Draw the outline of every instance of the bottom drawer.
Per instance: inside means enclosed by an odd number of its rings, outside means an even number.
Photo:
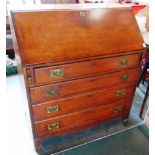
[[[121,100],[107,105],[101,106],[96,108],[90,109],[72,114],[70,114],[60,117],[58,117],[44,121],[35,123],[35,127],[36,137],[42,137],[50,135],[57,135],[70,133],[78,131],[86,128],[91,127],[102,122],[112,118],[119,117],[124,115],[128,112],[130,104],[131,104],[131,100],[130,100],[124,99],[126,100]]]

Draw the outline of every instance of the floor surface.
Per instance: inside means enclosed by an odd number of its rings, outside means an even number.
[[[62,153],[56,154],[59,155],[149,155],[149,144],[148,133],[146,130],[145,132],[146,128],[144,125],[142,125],[119,133],[106,138],[101,139],[97,141],[84,145]]]

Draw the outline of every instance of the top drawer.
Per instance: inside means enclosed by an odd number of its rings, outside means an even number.
[[[133,13],[131,8],[98,8],[86,7],[82,5],[73,5],[69,8],[65,5],[62,6],[52,6],[51,9],[44,7],[44,10],[40,10],[12,11],[11,13],[18,43],[19,50],[22,60],[22,64],[34,64],[51,62],[55,62],[67,60],[73,60],[83,58],[105,55],[108,55],[122,53],[144,49],[142,45],[143,44],[143,40],[141,35]]]
[[[47,67],[34,69],[35,83],[35,84],[48,83],[52,83],[69,80],[87,76],[94,75],[101,73],[105,73],[114,71],[119,70],[126,69],[132,67],[138,67],[139,64],[140,54],[134,54],[130,55],[115,57],[104,59],[102,59],[87,61],[76,63],[69,64],[56,66],[52,67]]]

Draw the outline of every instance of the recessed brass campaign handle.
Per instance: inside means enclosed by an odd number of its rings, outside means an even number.
[[[53,78],[59,77],[64,75],[64,69],[62,68],[60,69],[50,70],[50,77]]]
[[[49,125],[48,126],[48,130],[50,130],[54,129],[59,128],[59,123],[54,123]]]
[[[123,108],[122,106],[118,106],[113,108],[115,109],[112,111],[116,112],[120,112],[124,109]]]
[[[117,90],[116,96],[124,96],[125,94],[125,89],[121,89],[123,90]]]
[[[119,62],[119,66],[123,67],[124,66],[128,66],[128,60],[120,60]]]
[[[47,112],[48,114],[59,111],[59,106],[57,105],[53,106],[47,108]]]
[[[123,82],[124,81],[128,79],[128,75],[124,74],[120,76],[120,78]]]
[[[50,90],[46,90],[45,95],[46,97],[52,95],[56,95],[57,94],[57,90],[55,89],[48,89]]]

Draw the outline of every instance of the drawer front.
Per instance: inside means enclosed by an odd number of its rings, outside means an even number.
[[[37,87],[30,88],[30,91],[32,104],[36,104],[41,102],[48,101],[52,99],[56,99],[62,97],[69,96],[77,94],[84,92],[100,89],[102,89],[118,84],[122,84],[132,82],[136,82],[139,76],[139,69],[134,69],[130,70],[127,70],[125,71],[108,74],[102,75],[103,76],[98,76],[76,80],[60,83]]]
[[[129,84],[127,85],[114,87],[104,90],[102,90],[81,95],[74,97],[70,97],[65,99],[53,101],[54,102],[48,102],[43,104],[37,105],[33,105],[32,107],[33,113],[33,117],[34,121],[39,121],[56,117],[80,111],[85,110],[92,107],[92,108],[110,103],[111,101],[118,100],[125,98],[130,97],[132,98],[136,85],[134,84]]]
[[[130,102],[129,100],[122,100],[120,101],[111,103],[111,104],[106,105],[91,109],[88,109],[84,111],[75,113],[70,115],[66,115],[62,117],[59,117],[44,121],[35,123],[36,138],[37,137],[41,137],[51,135],[57,135],[74,132],[78,130],[80,130],[87,127],[90,127],[102,122],[111,118],[122,116],[126,113],[128,108],[129,108]]]
[[[138,67],[139,63],[140,55],[138,54],[132,54],[134,55],[129,55],[110,58],[105,59],[101,59],[89,61],[82,62],[69,64],[65,65],[62,65],[54,67],[50,67],[34,69],[35,83],[35,84],[48,83],[48,82],[52,83],[57,82],[74,79],[80,77],[88,76],[96,74],[110,72],[123,69],[126,68],[126,69],[130,67]]]

